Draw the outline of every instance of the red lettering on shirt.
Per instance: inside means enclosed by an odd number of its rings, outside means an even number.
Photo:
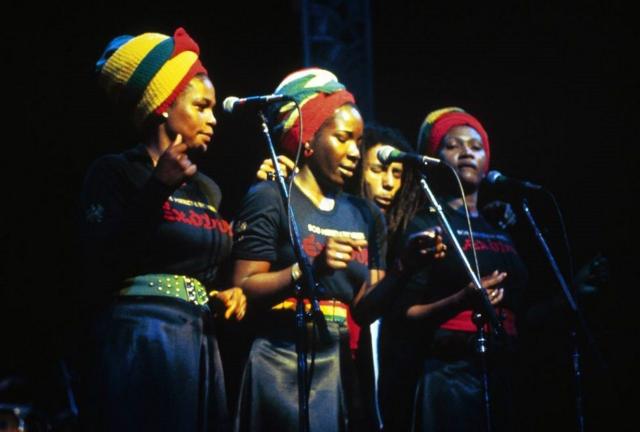
[[[189,210],[188,217],[185,212],[172,207],[169,201],[166,201],[163,205],[163,219],[170,222],[182,223],[197,228],[201,228],[207,230],[216,230],[223,234],[230,236],[232,235],[232,229],[230,224],[225,220],[212,217],[206,213],[199,213],[192,209]]]
[[[513,245],[504,242],[499,240],[495,240],[487,241],[478,239],[474,239],[476,251],[484,251],[489,250],[493,252],[500,253],[516,253]],[[472,250],[472,245],[470,237],[465,237],[464,243],[462,247],[464,251]]]

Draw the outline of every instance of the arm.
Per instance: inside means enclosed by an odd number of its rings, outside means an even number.
[[[270,272],[271,263],[267,261],[236,260],[234,266],[232,283],[243,288],[249,300],[257,300],[276,295],[285,289],[290,287],[292,283],[292,273],[293,265],[278,271]]]
[[[286,289],[291,287],[294,280],[301,277],[296,263],[278,271],[270,271],[272,264],[268,261],[238,260],[234,263],[233,284],[241,286],[250,299],[261,299],[276,295]],[[320,277],[324,274],[337,270],[345,269],[353,258],[353,254],[357,249],[364,248],[367,244],[366,240],[355,240],[350,238],[334,237],[328,239],[324,250],[316,259],[313,266],[317,276]],[[385,271],[371,271],[371,277],[375,279],[383,277],[376,273]]]
[[[380,317],[396,297],[399,290],[407,283],[409,279],[417,270],[430,264],[431,260],[443,258],[446,251],[446,247],[440,234],[434,229],[414,233],[409,237],[400,257],[395,261],[388,272],[372,270],[369,287],[362,288],[354,300],[353,317],[360,324],[368,324]]]

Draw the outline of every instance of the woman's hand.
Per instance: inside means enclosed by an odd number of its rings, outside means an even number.
[[[187,155],[188,145],[182,142],[182,137],[179,133],[176,138],[166,150],[162,154],[158,160],[154,170],[154,176],[162,183],[168,186],[176,186],[182,183],[185,179],[193,176],[197,171],[197,166],[191,162]]]
[[[322,253],[317,259],[321,259],[320,264],[331,270],[337,270],[346,268],[348,264],[354,257],[354,253],[359,251],[368,246],[368,243],[366,239],[357,240],[347,237],[329,237]]]
[[[504,289],[500,287],[500,286],[507,276],[507,272],[500,272],[496,270],[488,276],[482,277],[481,282],[482,287],[486,290],[489,300],[493,306],[497,305],[503,300],[504,294]],[[481,301],[480,294],[471,282],[463,290],[464,294],[463,295],[466,302],[469,306],[473,307],[479,305],[480,301]]]
[[[272,159],[266,158],[262,163],[256,175],[259,180],[263,181],[269,179],[270,181],[274,175],[275,177],[275,170]],[[295,168],[297,173],[294,162],[286,156],[281,155],[277,157],[278,161],[278,164],[282,175],[286,178]]]
[[[438,226],[437,227],[414,233],[410,235],[401,254],[398,264],[400,271],[407,270],[411,272],[415,271],[427,265],[434,259],[442,259],[446,254],[447,247],[444,243]]]
[[[241,288],[237,287],[233,287],[222,291],[212,291],[209,295],[213,298],[221,302],[225,309],[224,318],[228,319],[234,314],[237,321],[242,320],[246,312],[246,298]]]

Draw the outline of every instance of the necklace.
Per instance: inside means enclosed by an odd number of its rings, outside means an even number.
[[[323,195],[320,199],[316,198],[300,184],[300,182],[296,180],[295,182],[301,192],[317,206],[320,210],[325,211],[331,211],[335,206],[335,199],[333,198],[327,197]]]

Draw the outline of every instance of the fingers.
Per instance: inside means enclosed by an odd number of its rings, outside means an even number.
[[[268,179],[270,174],[274,173],[273,166],[270,160],[265,160],[260,166],[258,172],[257,170],[256,176],[258,180],[264,181]]]
[[[502,300],[504,296],[504,289],[502,288],[497,288],[495,289],[491,289],[487,290],[487,294],[491,304],[495,305],[499,304]]]
[[[297,167],[295,167],[295,163],[290,159],[283,155],[281,155],[277,157],[279,164],[281,170],[283,170],[283,174],[293,172],[295,168],[296,173],[299,171]]]
[[[172,142],[168,148],[170,148],[174,147],[179,144],[181,144],[183,143],[182,139],[182,135],[178,133],[175,138]]]
[[[505,280],[507,276],[507,272],[500,272],[496,269],[493,273],[488,276],[483,277],[481,281],[483,288],[487,289],[495,286],[501,283]]]
[[[326,262],[329,267],[333,269],[341,269],[346,268],[348,264],[354,257],[354,252],[359,251],[366,247],[368,244],[366,239],[354,239],[347,237],[330,237],[328,240],[325,248]]]
[[[403,260],[408,267],[419,267],[428,264],[432,258],[438,259],[443,258],[446,254],[447,247],[444,243],[438,227],[434,227],[420,232],[414,233],[409,237]]]
[[[276,172],[272,159],[268,158],[262,162],[256,175],[259,180],[273,180]],[[294,171],[297,172],[299,171],[294,162],[286,156],[281,155],[277,158],[279,171],[284,177],[288,177],[290,173]]]
[[[436,252],[435,250],[434,257],[437,259],[441,259],[445,257],[446,256],[447,246],[443,243],[439,243],[436,247]]]
[[[358,250],[367,247],[368,243],[366,239],[355,239],[348,237],[329,237],[327,241],[327,248],[348,248],[351,250],[356,249]]]
[[[237,308],[237,304],[234,302],[228,302],[226,306],[227,306],[226,310],[224,315],[225,319],[229,319],[233,313],[236,309]]]
[[[197,171],[197,165],[193,164],[187,155],[188,145],[182,141],[182,137],[179,133],[171,144],[163,153],[160,157],[154,170],[154,174],[158,180],[167,185],[172,186],[179,184],[187,178],[193,176]]]
[[[235,315],[236,320],[241,320],[244,316],[246,312],[246,298],[241,288],[235,287],[219,292],[216,297],[224,304],[225,308],[224,318],[229,319],[233,315]]]

